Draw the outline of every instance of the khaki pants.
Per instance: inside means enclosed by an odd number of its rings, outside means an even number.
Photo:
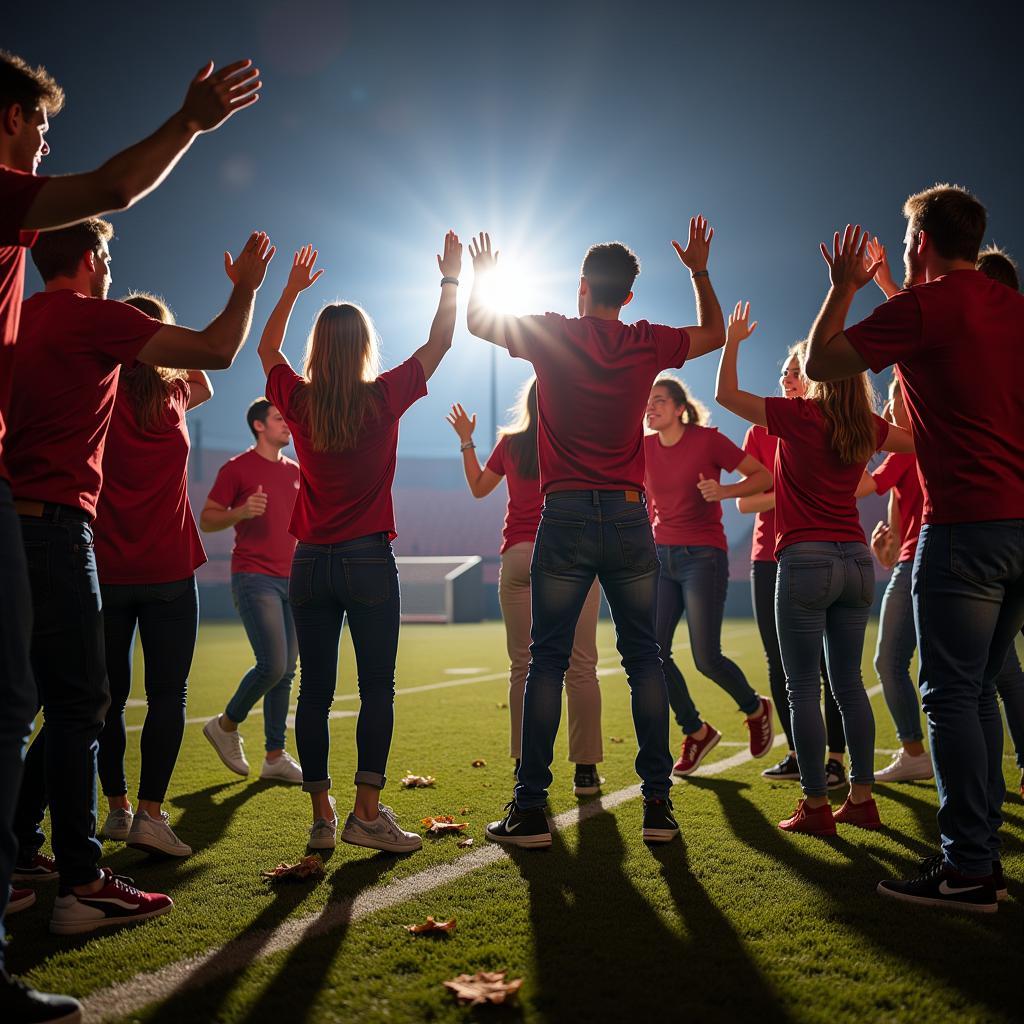
[[[596,635],[600,604],[600,587],[595,579],[578,621],[569,667],[565,676],[569,730],[569,761],[578,764],[597,764],[603,760],[601,725],[601,698],[597,672],[597,650]],[[510,718],[510,755],[515,758],[520,758],[524,691],[530,659],[531,617],[530,569],[534,545],[528,541],[512,546],[502,554],[499,581],[499,599],[505,625],[510,668],[509,698]]]

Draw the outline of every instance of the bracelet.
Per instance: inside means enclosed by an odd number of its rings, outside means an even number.
[[[474,442],[470,440],[470,441],[463,443],[460,447],[460,452],[463,452],[477,448]]]
[[[460,280],[456,277],[448,276],[447,275],[442,277],[440,284],[443,286],[447,284],[452,284],[458,286]]]
[[[691,273],[691,278],[696,279],[702,277],[709,277],[709,273],[706,269]]]

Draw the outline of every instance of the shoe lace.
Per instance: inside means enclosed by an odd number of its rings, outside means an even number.
[[[145,894],[129,882],[124,876],[112,875],[109,882],[114,888],[122,891],[131,897],[139,899],[143,898]]]
[[[922,859],[919,866],[921,877],[929,877],[942,869],[945,859],[942,853],[934,854]]]

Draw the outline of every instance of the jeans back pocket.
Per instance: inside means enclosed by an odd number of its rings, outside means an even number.
[[[791,561],[787,564],[784,560],[783,565],[785,573],[788,577],[788,596],[790,601],[804,608],[811,609],[820,609],[827,605],[832,583],[833,563],[829,561]]]
[[[309,603],[312,599],[313,584],[315,567],[317,559],[313,558],[302,558],[294,557],[292,565],[288,588],[288,596],[290,604],[300,607]]]
[[[343,559],[344,571],[348,598],[352,602],[369,608],[385,603],[392,595],[392,581],[397,579],[397,571],[393,559],[388,557],[354,557]]]
[[[535,544],[535,553],[536,563],[541,569],[555,573],[572,569],[577,565],[586,521],[544,514],[541,519]]]
[[[652,527],[648,518],[645,514],[642,518],[638,517],[614,523],[616,529],[622,554],[622,566],[638,573],[644,573],[653,570],[659,563],[659,555],[654,540]]]

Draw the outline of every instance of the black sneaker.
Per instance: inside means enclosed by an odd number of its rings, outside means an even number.
[[[847,774],[843,762],[835,759],[829,759],[826,763],[825,769],[826,777],[826,784],[828,789],[836,789],[848,786]]]
[[[527,848],[549,848],[552,844],[552,837],[549,824],[543,809],[519,810],[514,800],[505,806],[506,814],[503,819],[489,823],[485,831],[486,838],[490,841]]]
[[[71,997],[40,992],[11,976],[5,971],[0,971],[0,1019],[6,1022],[24,1022],[28,1024],[45,1024],[49,1022],[60,1022],[64,1024],[76,1024],[81,1021],[82,1007],[78,1001]]]
[[[992,874],[993,884],[995,888],[997,901],[1006,901],[1009,897],[1002,865],[1000,860],[992,860]],[[920,861],[920,869],[922,873],[926,873],[943,864],[944,856],[940,853],[925,858]]]
[[[795,753],[789,753],[775,765],[761,772],[761,776],[772,780],[789,781],[799,781],[800,776],[798,763]]]
[[[946,907],[977,913],[995,913],[998,909],[996,890],[992,876],[981,878],[969,878],[954,870],[939,857],[928,858],[927,866],[919,877],[903,881],[887,880],[879,883],[876,890],[879,894],[893,899],[922,905]]]
[[[672,814],[672,804],[670,800],[644,799],[644,807],[642,837],[645,842],[656,843],[668,842],[675,838],[680,832],[679,826]]]
[[[598,774],[596,765],[584,764],[577,764],[575,768],[574,783],[574,796],[590,796],[599,794],[605,779]]]

